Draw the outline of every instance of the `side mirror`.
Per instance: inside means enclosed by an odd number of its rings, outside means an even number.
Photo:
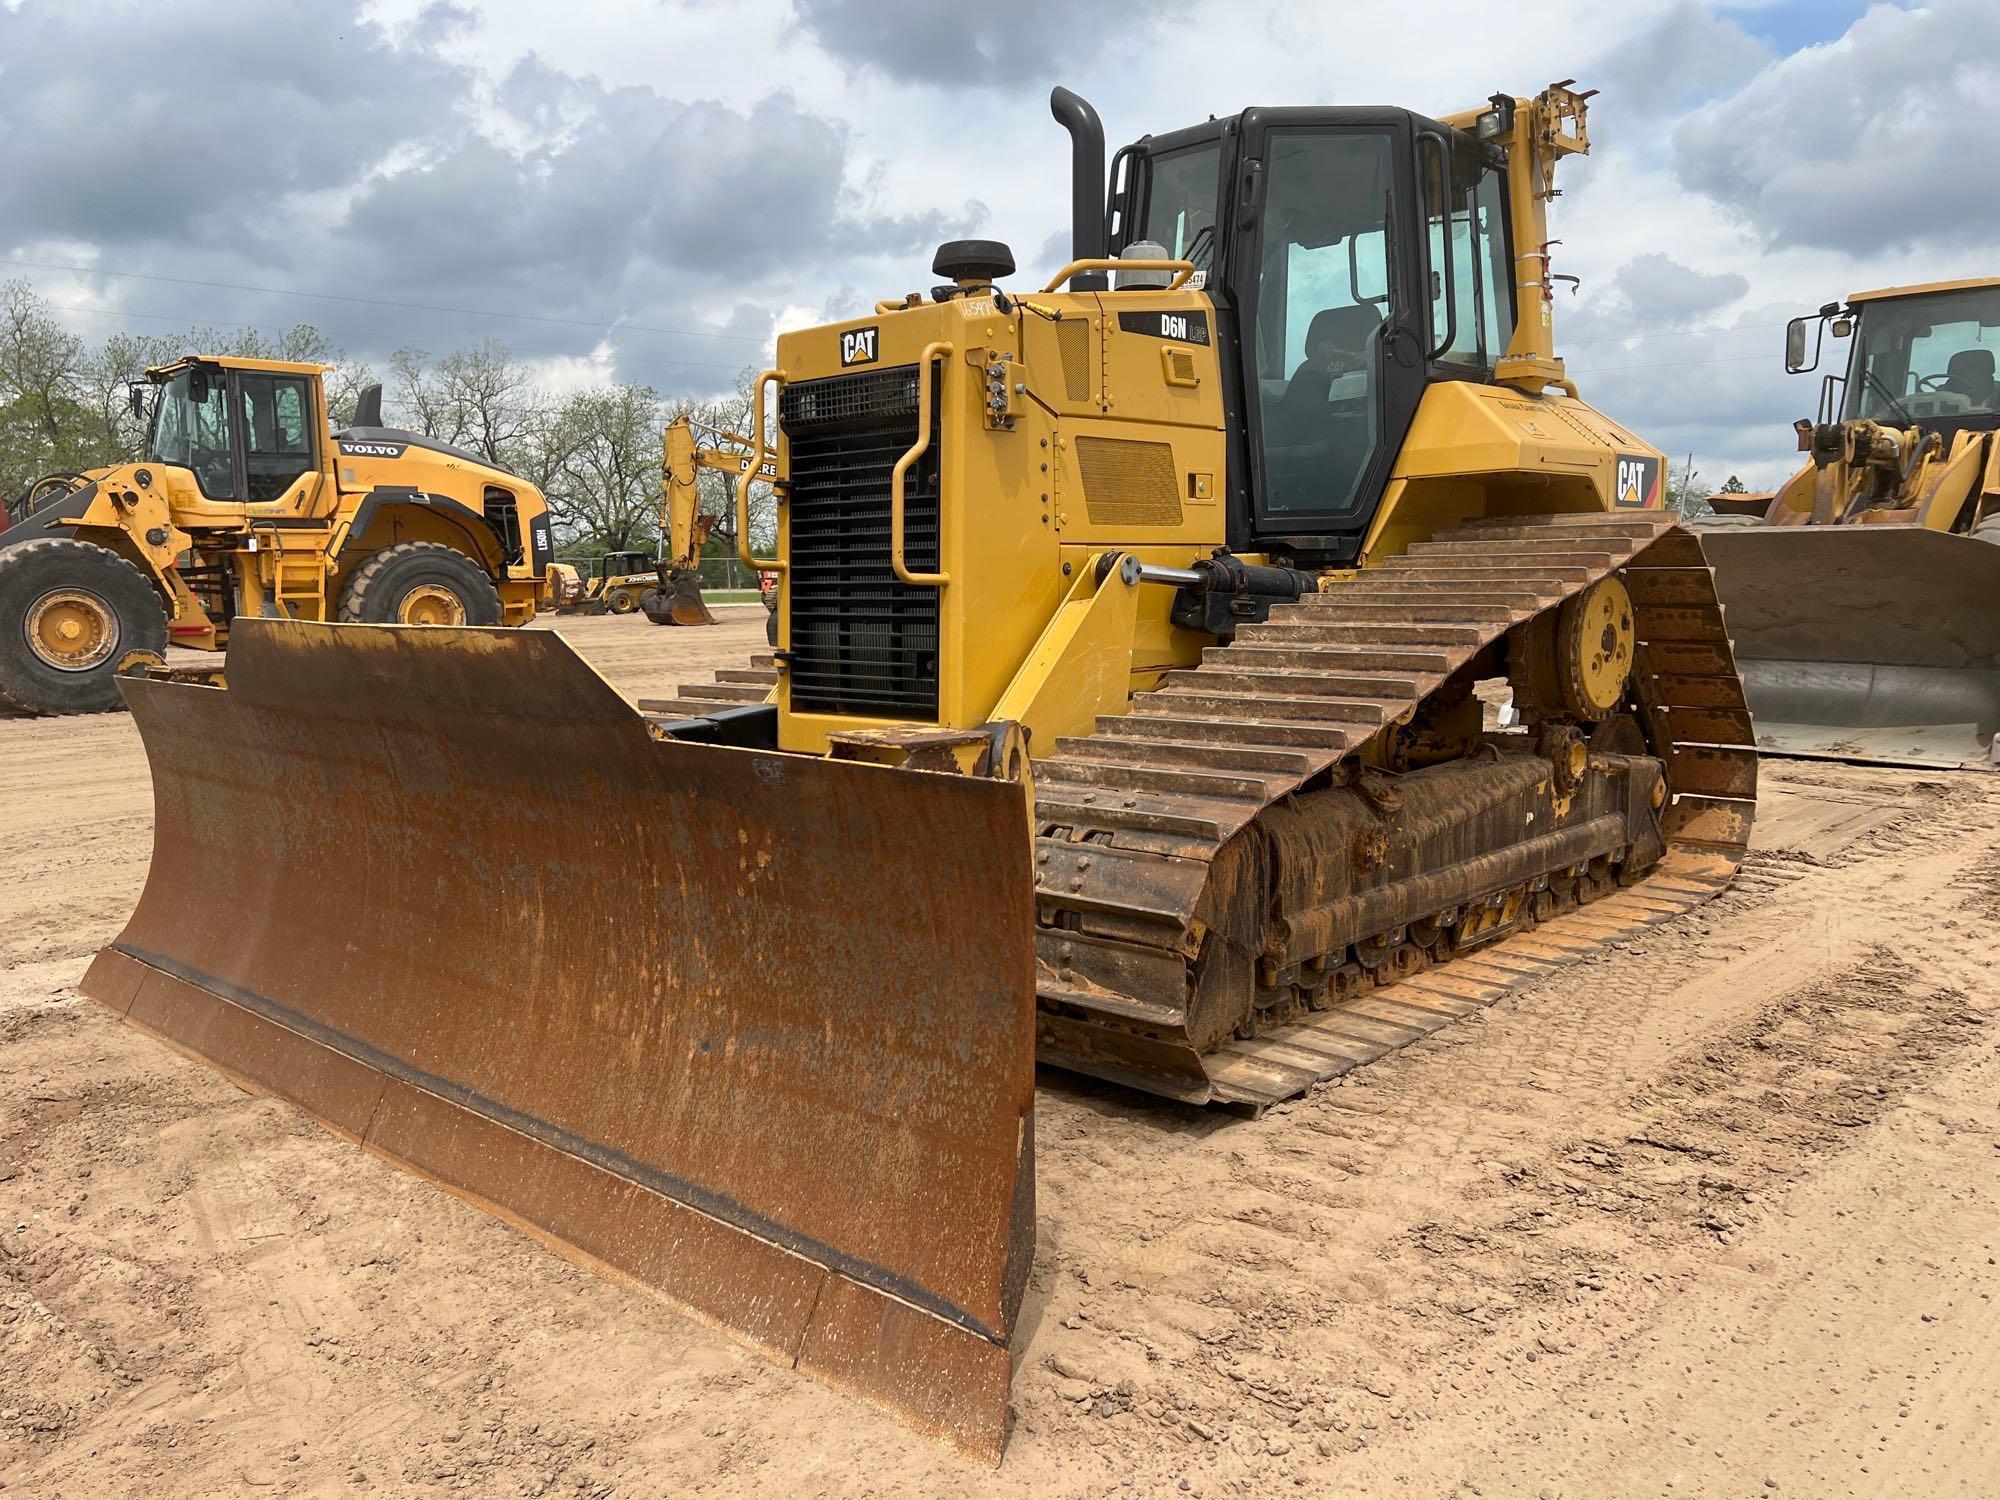
[[[128,386],[128,397],[130,410],[133,417],[139,419],[143,419],[145,415],[145,388],[141,385],[135,383]]]
[[[1807,368],[1806,349],[1806,319],[1801,317],[1790,320],[1787,326],[1785,354],[1786,370],[1791,373],[1799,373]]]
[[[190,401],[196,405],[206,405],[210,394],[210,382],[205,372],[197,366],[189,369],[189,383],[188,388]]]

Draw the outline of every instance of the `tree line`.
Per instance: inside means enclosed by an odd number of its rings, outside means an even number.
[[[132,413],[127,388],[147,370],[192,353],[321,363],[330,367],[324,382],[334,427],[350,424],[363,388],[382,384],[384,421],[460,447],[538,486],[549,502],[561,554],[572,557],[627,550],[653,551],[658,544],[662,429],[684,413],[702,427],[744,433],[748,423],[748,370],[733,392],[719,397],[668,396],[648,385],[623,381],[559,394],[540,383],[533,368],[495,340],[437,355],[414,346],[397,349],[381,371],[347,355],[313,325],[299,324],[280,334],[198,327],[163,336],[115,333],[95,344],[68,329],[27,281],[9,280],[0,289],[0,501],[18,500],[37,479],[132,461],[144,450],[146,420]],[[709,550],[733,549],[733,506],[724,474],[702,471],[704,509],[720,518]],[[761,546],[771,539],[769,496],[759,496],[752,512],[752,532]]]

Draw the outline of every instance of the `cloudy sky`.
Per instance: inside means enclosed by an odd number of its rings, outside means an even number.
[[[926,286],[935,243],[972,233],[1008,240],[1027,275],[1063,260],[1067,140],[1046,114],[1047,89],[1060,81],[1094,99],[1114,143],[1253,104],[1395,103],[1438,113],[1570,76],[1594,88],[1592,158],[1566,167],[1557,269],[1583,278],[1559,309],[1558,340],[1584,393],[1719,484],[1728,473],[1767,483],[1791,467],[1788,422],[1814,405],[1811,380],[1782,373],[1783,321],[1853,289],[2000,271],[1992,109],[2000,94],[2000,0],[1861,4],[1838,0],[1536,0],[1528,15],[1487,0],[1123,0],[1114,6],[1026,0],[999,7],[932,0],[568,0],[204,0],[204,4],[0,0],[0,277],[26,276],[81,333],[312,321],[360,356],[501,339],[562,382],[638,378],[669,392],[719,390],[767,354],[776,329],[864,311],[876,297]]]

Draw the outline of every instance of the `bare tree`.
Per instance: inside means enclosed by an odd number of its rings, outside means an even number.
[[[571,545],[594,551],[659,550],[662,406],[658,393],[646,385],[624,384],[574,394],[564,405],[558,418],[567,452],[545,492],[561,536]]]
[[[490,339],[472,349],[451,352],[433,362],[427,351],[411,348],[398,349],[391,361],[395,403],[414,428],[476,454],[493,465],[518,473],[530,460],[528,450],[538,444],[556,413],[556,405],[537,387],[529,367],[513,358],[506,346]]]
[[[0,490],[12,495],[43,474],[82,468],[92,462],[82,376],[86,355],[84,341],[65,330],[26,282],[12,279],[0,287]]]

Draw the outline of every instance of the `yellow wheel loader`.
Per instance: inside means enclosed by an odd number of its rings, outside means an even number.
[[[29,515],[0,534],[0,710],[38,714],[96,713],[122,706],[115,675],[124,667],[162,662],[168,644],[224,650],[234,617],[420,625],[518,625],[534,617],[552,548],[546,505],[535,486],[432,438],[380,425],[380,387],[365,391],[356,423],[337,433],[329,428],[321,365],[192,356],[153,370],[131,394],[135,413],[143,412],[147,386],[155,393],[144,455],[139,461],[36,485]]]
[[[1254,1112],[1416,1041],[1534,977],[1704,900],[1730,881],[1753,819],[1757,757],[1701,542],[1661,509],[1661,453],[1581,401],[1553,350],[1546,204],[1559,158],[1586,149],[1586,94],[1561,85],[1440,120],[1393,108],[1254,109],[1124,147],[1106,210],[1103,132],[1087,103],[1058,89],[1051,106],[1074,140],[1073,260],[1040,290],[1015,288],[1005,245],[959,241],[936,253],[938,284],[837,324],[785,333],[757,391],[735,505],[743,561],[781,578],[772,665],[638,711],[554,635],[245,622],[224,689],[141,675],[125,682],[155,772],[157,851],[141,903],[84,988],[126,1017],[560,1246],[990,1462],[1005,1441],[1012,1337],[1032,1257],[1036,1059],[1170,1098]],[[241,828],[311,828],[270,866],[254,907],[219,886]],[[751,548],[750,484],[769,465],[780,498],[774,555]],[[1489,729],[1475,688],[1510,683],[1521,726]],[[336,889],[347,920],[314,915]]]
[[[1900,287],[1852,295],[1788,326],[1787,368],[1797,374],[1817,370],[1827,332],[1849,343],[1845,372],[1823,378],[1818,415],[1794,424],[1806,462],[1776,493],[1710,497],[1719,514],[1699,522],[1736,638],[1761,747],[1776,753],[1897,764],[1995,766],[2000,760],[2000,488],[2000,277]]]

